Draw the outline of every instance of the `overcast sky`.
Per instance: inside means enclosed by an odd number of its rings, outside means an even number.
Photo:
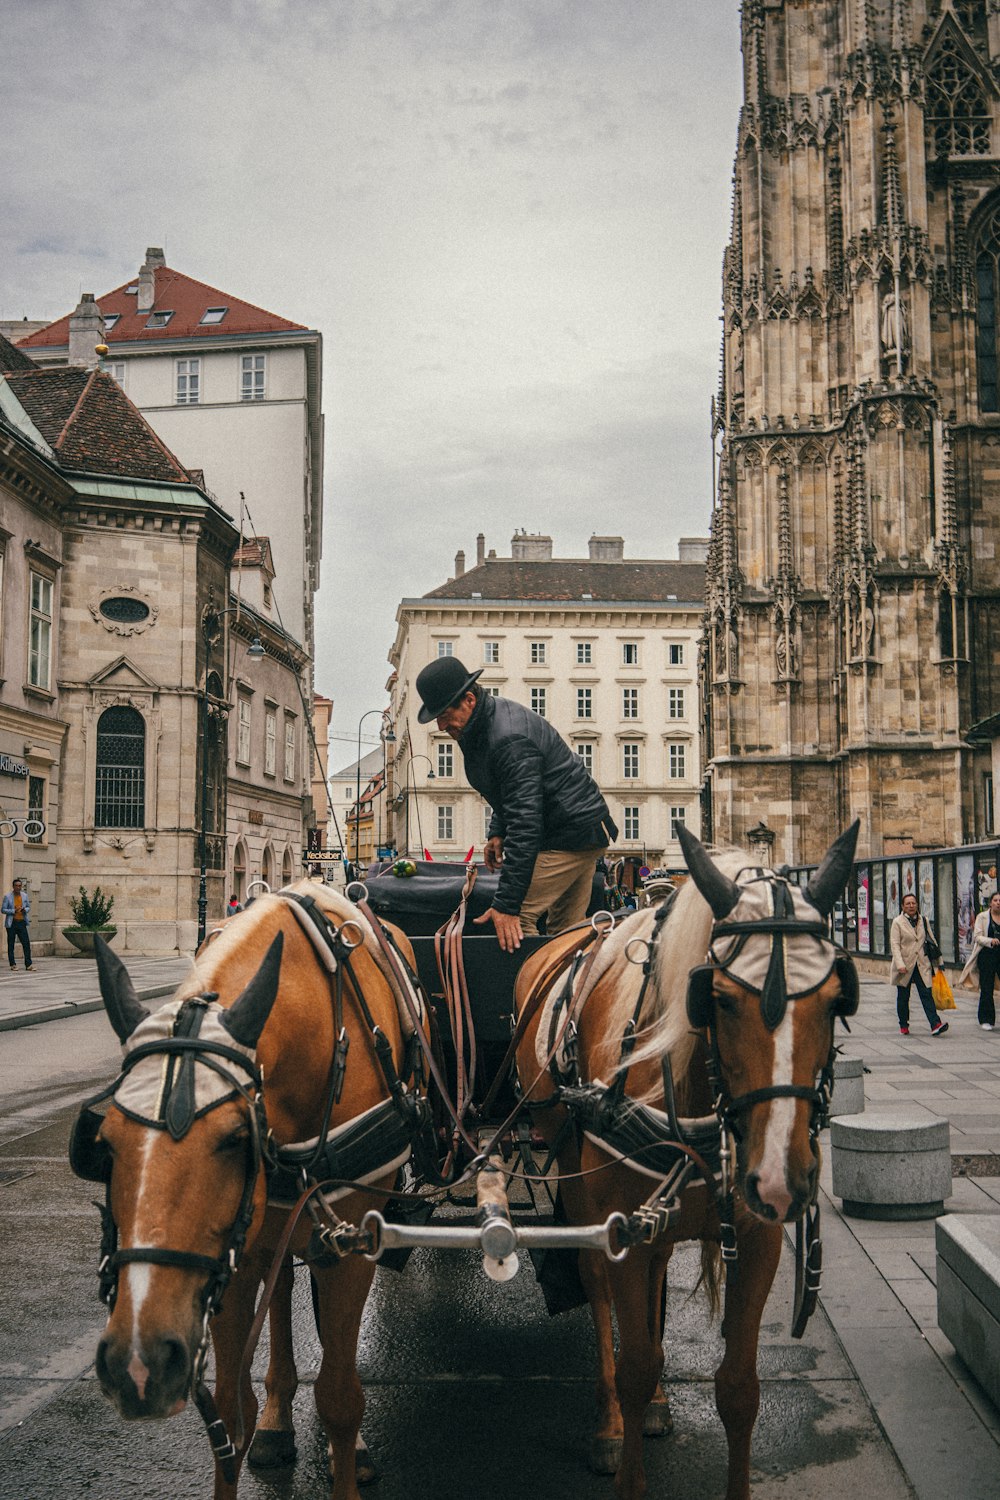
[[[350,761],[361,712],[382,705],[397,603],[446,581],[459,548],[474,562],[477,531],[502,555],[516,527],[552,534],[557,556],[584,556],[591,532],[623,534],[628,557],[675,557],[678,536],[706,534],[711,500],[708,410],[718,371],[721,257],[727,233],[740,78],[738,0],[211,0],[0,0],[4,58],[4,202],[0,222],[0,317],[58,317],[71,310],[83,289],[100,295],[136,272],[147,244],[163,245],[169,266],[323,332],[326,445],[324,565],[317,611],[317,688],[335,699],[332,769]]]

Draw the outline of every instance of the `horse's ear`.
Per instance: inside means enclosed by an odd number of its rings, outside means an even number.
[[[856,819],[833,843],[807,885],[805,891],[806,899],[825,917],[832,913],[835,902],[840,898],[848,879],[853,862],[860,826],[860,819]]]
[[[681,822],[677,822],[677,835],[691,876],[697,888],[708,904],[717,920],[721,920],[730,913],[738,902],[740,893],[737,884],[719,871],[703,845]]]
[[[120,1042],[124,1044],[149,1012],[140,1002],[124,964],[100,935],[95,933],[94,946],[101,994],[108,1016]]]
[[[231,1007],[223,1011],[221,1019],[224,1026],[239,1044],[250,1049],[255,1048],[277,996],[284,936],[280,931],[272,942],[255,975]]]

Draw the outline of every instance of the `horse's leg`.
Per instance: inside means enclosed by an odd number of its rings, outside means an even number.
[[[654,1394],[663,1366],[662,1339],[651,1336],[649,1310],[652,1285],[659,1282],[653,1273],[653,1253],[645,1245],[633,1248],[624,1262],[609,1265],[608,1272],[618,1324],[620,1346],[616,1372],[616,1385],[623,1418],[623,1451],[614,1489],[621,1500],[636,1500],[645,1493],[646,1485],[642,1454],[643,1424],[646,1410]]]
[[[665,1328],[666,1304],[666,1281],[667,1269],[673,1247],[670,1243],[655,1264],[650,1278],[648,1318],[650,1337],[662,1347]],[[673,1421],[666,1393],[659,1382],[644,1416],[643,1432],[647,1436],[664,1436],[673,1431]]]
[[[293,1284],[293,1269],[291,1256],[286,1256],[276,1283],[269,1312],[270,1352],[265,1382],[266,1398],[247,1457],[247,1462],[254,1467],[274,1467],[294,1462],[296,1455],[292,1404],[298,1385],[292,1338],[291,1307]]]
[[[357,1346],[361,1317],[374,1274],[375,1265],[359,1256],[349,1256],[336,1266],[317,1272],[317,1282],[323,1355],[315,1389],[316,1406],[329,1440],[333,1483],[332,1500],[359,1500],[356,1473],[356,1451],[364,1408],[364,1396],[356,1365]]]
[[[219,1416],[235,1445],[239,1411],[243,1415],[243,1443],[237,1450],[235,1459],[236,1479],[230,1485],[216,1464],[213,1500],[235,1500],[240,1469],[255,1426],[258,1404],[248,1372],[241,1386],[237,1389],[241,1359],[252,1321],[257,1295],[263,1276],[263,1269],[254,1256],[248,1256],[227,1289],[222,1308],[212,1321],[211,1327],[215,1355],[216,1373],[214,1397]]]
[[[609,1475],[616,1472],[620,1462],[622,1445],[622,1418],[616,1390],[610,1291],[606,1271],[606,1257],[599,1251],[581,1251],[579,1255],[580,1279],[587,1296],[594,1325],[597,1346],[596,1425],[591,1444],[589,1463],[595,1473]],[[586,1224],[594,1221],[595,1212],[588,1198],[583,1180],[578,1177],[581,1162],[574,1132],[563,1140],[558,1156],[559,1186],[569,1224]],[[549,1144],[558,1135],[564,1115],[562,1110],[539,1112],[536,1122],[538,1130]]]
[[[754,1220],[739,1227],[735,1277],[727,1281],[723,1327],[725,1354],[715,1378],[717,1408],[727,1434],[729,1458],[726,1500],[750,1500],[749,1470],[751,1437],[759,1406],[759,1383],[757,1364],[759,1330],[764,1307],[778,1267],[782,1237],[781,1227]]]

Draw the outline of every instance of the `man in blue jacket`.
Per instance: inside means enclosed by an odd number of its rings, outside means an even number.
[[[470,672],[455,656],[433,660],[417,675],[416,688],[423,705],[417,714],[421,724],[433,721],[461,746],[467,779],[493,808],[484,855],[487,868],[501,872],[493,905],[476,923],[492,921],[502,948],[510,952],[519,947],[522,934],[536,934],[539,919],[546,913],[548,934],[559,932],[584,918],[588,906],[596,863],[619,833],[605,801],[583,763],[545,719],[512,700],[487,694],[476,683],[482,671]]]
[[[29,972],[33,968],[28,930],[30,909],[30,899],[23,890],[21,880],[17,878],[12,881],[12,891],[5,894],[0,905],[0,911],[3,915],[6,929],[9,964],[12,971],[16,969],[15,954],[15,940],[20,941],[26,968]]]

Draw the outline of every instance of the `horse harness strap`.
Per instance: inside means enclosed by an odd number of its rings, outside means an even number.
[[[414,1016],[416,1039],[428,1076],[437,1089],[454,1126],[455,1133],[474,1154],[477,1149],[476,1144],[465,1129],[460,1113],[452,1103],[446,1082],[418,1017]],[[369,923],[390,968],[397,974],[402,958],[375,914],[365,900],[359,900],[356,904]],[[406,1003],[410,1003],[407,996]]]
[[[99,1206],[102,1232],[98,1273],[100,1298],[110,1309],[116,1300],[120,1269],[134,1263],[204,1273],[207,1279],[201,1291],[202,1337],[193,1362],[190,1392],[206,1427],[213,1454],[227,1483],[236,1483],[235,1450],[204,1381],[210,1321],[219,1308],[225,1290],[240,1261],[254,1213],[254,1197],[261,1164],[267,1160],[268,1140],[260,1071],[245,1053],[199,1034],[205,1014],[217,995],[209,992],[184,1000],[174,1022],[174,1035],[137,1045],[126,1057],[117,1079],[83,1104],[70,1143],[70,1162],[79,1175],[105,1183],[105,1204]],[[223,1254],[216,1258],[165,1247],[118,1248],[118,1232],[111,1206],[111,1162],[106,1148],[102,1154],[96,1137],[102,1120],[92,1107],[113,1095],[138,1063],[158,1054],[169,1059],[158,1100],[162,1121],[143,1120],[154,1128],[165,1128],[178,1140],[190,1127],[196,1115],[192,1072],[196,1061],[210,1068],[229,1086],[229,1091],[207,1107],[211,1109],[236,1094],[247,1104],[249,1125],[248,1162],[241,1198]],[[249,1087],[234,1075],[234,1065],[248,1075]]]
[[[594,928],[589,922],[581,925],[578,946],[559,956],[558,962],[538,976],[523,1008],[517,1017],[509,1045],[479,1111],[481,1117],[487,1117],[497,1094],[501,1088],[525,1033],[547,997],[547,986],[565,969],[567,976],[562,1004],[566,1004],[576,989],[578,976],[581,991],[602,943],[606,927]],[[562,1039],[560,1034],[556,1046],[551,1049],[546,1068],[551,1068]],[[585,971],[580,975],[580,965],[587,953]]]

